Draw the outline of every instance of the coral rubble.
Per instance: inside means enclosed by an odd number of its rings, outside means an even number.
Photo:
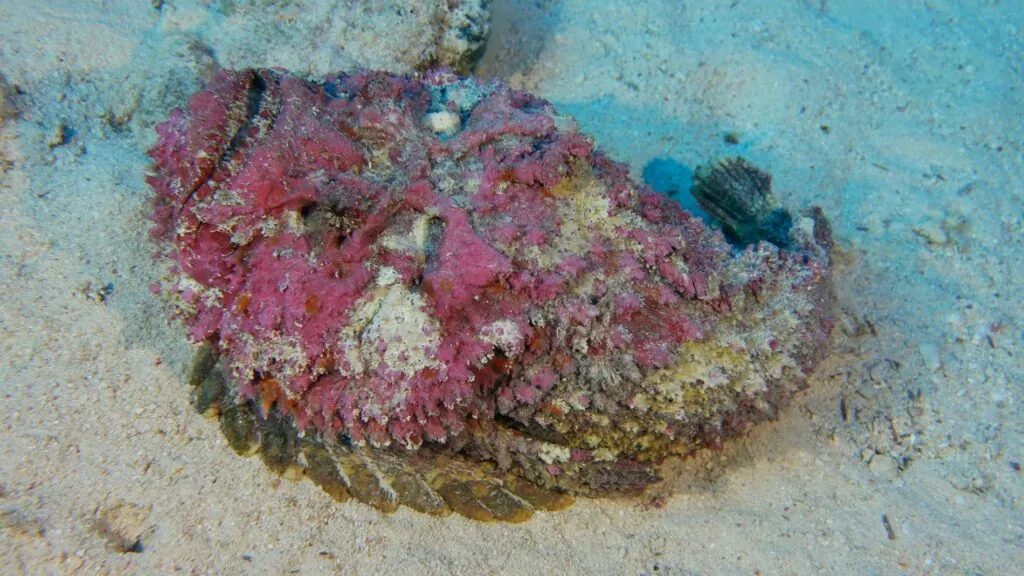
[[[175,297],[193,340],[207,344],[193,377],[196,408],[218,416],[231,445],[241,453],[258,453],[279,474],[307,476],[339,500],[352,496],[388,511],[402,504],[432,513],[455,511],[476,519],[524,520],[534,510],[563,508],[570,495],[636,495],[658,479],[660,463],[745,432],[750,424],[774,416],[824,354],[833,319],[829,226],[818,210],[794,217],[783,249],[763,241],[739,251],[677,204],[630,181],[625,167],[599,152],[573,122],[536,96],[440,71],[413,78],[373,72],[335,76],[317,84],[278,70],[225,71],[156,129],[160,138],[153,150],[154,234],[175,264],[164,289]]]

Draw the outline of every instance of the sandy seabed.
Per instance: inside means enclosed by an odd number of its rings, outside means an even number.
[[[0,134],[0,572],[14,574],[980,574],[1024,574],[1024,272],[1024,6],[1020,1],[700,0],[494,0],[492,39],[476,73],[536,93],[571,115],[638,179],[683,201],[694,166],[723,155],[741,154],[774,174],[778,196],[786,206],[820,205],[831,218],[841,246],[837,283],[842,313],[831,358],[782,417],[718,452],[703,453],[677,466],[676,494],[660,509],[628,501],[583,500],[564,513],[540,513],[524,525],[479,524],[459,517],[433,518],[404,509],[387,516],[359,503],[336,504],[311,483],[280,480],[255,459],[235,457],[215,426],[191,410],[183,378],[192,351],[166,303],[147,290],[161,272],[148,239],[147,150],[154,140],[153,126],[219,67],[280,66],[310,77],[362,67],[409,73],[432,40],[427,14],[402,1],[7,0],[0,2],[0,71],[6,79]]]

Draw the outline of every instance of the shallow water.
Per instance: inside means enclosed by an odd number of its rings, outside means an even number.
[[[634,177],[684,202],[694,167],[719,156],[741,154],[773,173],[776,192],[787,206],[818,204],[830,215],[841,249],[837,284],[842,312],[833,355],[778,422],[761,425],[747,438],[680,464],[675,495],[661,508],[648,509],[632,501],[583,501],[558,514],[539,514],[526,525],[485,525],[454,517],[436,519],[404,510],[385,516],[359,503],[336,504],[309,482],[283,482],[255,460],[235,457],[214,424],[192,413],[183,380],[192,348],[148,285],[163,274],[147,235],[150,192],[144,181],[154,126],[219,67],[278,66],[312,76],[362,67],[410,73],[433,42],[428,12],[397,0],[355,6],[349,2],[21,2],[0,3],[0,71],[6,79],[0,177],[0,387],[4,396],[0,472],[0,550],[14,573],[297,573],[860,574],[1010,574],[1024,563],[1022,452],[1022,276],[1015,265],[1024,247],[1023,9],[1017,1],[973,3],[816,1],[723,3],[710,1],[494,2],[492,38],[475,72],[542,96],[570,115],[614,157],[629,163]]]

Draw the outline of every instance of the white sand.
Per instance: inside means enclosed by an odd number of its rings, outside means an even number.
[[[24,92],[16,97],[22,116],[0,127],[0,573],[100,574],[1008,574],[1024,572],[1024,474],[1013,468],[1024,461],[1024,276],[1018,268],[1024,249],[1024,8],[1020,1],[722,0],[495,1],[495,36],[479,71],[546,97],[656,188],[687,187],[691,168],[718,155],[740,153],[774,174],[779,198],[790,207],[819,203],[831,217],[843,248],[838,284],[844,316],[833,357],[779,422],[760,426],[751,437],[678,465],[677,494],[661,509],[646,510],[635,502],[582,501],[563,513],[539,514],[526,525],[483,525],[457,517],[437,519],[404,510],[387,517],[359,503],[336,504],[311,483],[281,481],[257,460],[234,456],[214,424],[192,413],[182,375],[191,349],[147,284],[160,274],[147,239],[146,149],[153,141],[152,127],[207,77],[215,59],[223,66],[275,65],[314,75],[361,65],[407,72],[429,39],[420,16],[397,12],[403,1],[376,2],[377,10],[331,1],[230,2],[164,1],[161,12],[138,0],[0,2],[0,72]],[[123,552],[140,535],[142,552]],[[738,146],[723,141],[727,131],[739,135]]]

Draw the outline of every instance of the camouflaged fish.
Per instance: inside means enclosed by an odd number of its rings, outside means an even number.
[[[153,147],[154,235],[172,266],[159,288],[171,297],[199,350],[191,378],[196,409],[218,418],[230,445],[241,454],[259,454],[271,469],[290,478],[306,476],[339,501],[353,498],[389,512],[404,506],[439,516],[453,511],[478,520],[524,521],[538,510],[564,509],[574,497],[639,496],[660,478],[661,465],[745,432],[751,424],[774,417],[823,357],[833,322],[829,224],[817,208],[795,215],[776,205],[767,175],[737,158],[698,171],[693,193],[724,229],[716,232],[670,199],[631,181],[626,167],[602,154],[572,120],[531,94],[438,70],[415,78],[376,72],[336,75],[317,83],[277,70],[224,71],[158,128],[158,143]]]

